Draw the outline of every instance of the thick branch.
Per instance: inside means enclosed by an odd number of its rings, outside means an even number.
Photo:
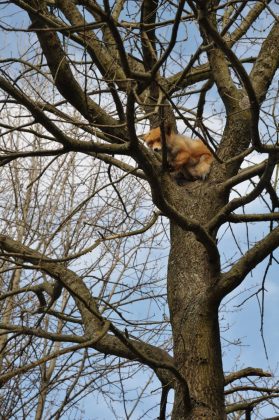
[[[54,83],[61,95],[68,100],[71,105],[78,110],[85,119],[91,122],[102,126],[102,129],[108,134],[117,135],[117,129],[113,130],[111,126],[116,126],[117,121],[111,117],[85,93],[76,80],[72,72],[66,55],[62,47],[56,32],[50,30],[48,31],[38,31],[37,35],[44,54],[53,77]],[[37,28],[46,29],[46,24],[38,18],[37,14],[29,13],[31,21]],[[34,8],[36,8],[36,2],[31,2]]]
[[[275,73],[279,66],[279,23],[277,20],[274,24],[269,34],[263,44],[257,59],[255,63],[251,72],[250,76],[253,86],[258,98],[259,102],[263,101],[274,76]]]
[[[63,342],[84,343],[89,338],[83,337],[76,335],[64,335],[60,333],[54,333],[37,328],[33,328],[18,326],[10,324],[6,324],[0,323],[0,329],[5,330],[11,333],[21,334],[25,336],[33,336],[47,339],[52,341],[59,342]]]
[[[209,64],[204,64],[192,69],[185,74],[184,71],[180,72],[175,75],[168,78],[167,80],[170,88],[175,85],[179,88],[184,88],[193,84],[206,80],[212,76],[212,73]],[[247,14],[243,20],[237,28],[232,34],[226,36],[228,45],[231,49],[235,44],[250,28],[253,23],[258,17],[265,8],[267,4],[261,3],[257,3]],[[269,0],[265,3],[270,3],[271,0]],[[178,80],[180,80],[178,85]]]
[[[68,0],[58,0],[57,4],[72,25],[78,25],[84,28],[80,33],[80,37],[84,42],[84,46],[88,51],[93,61],[97,66],[108,85],[116,107],[120,120],[124,120],[124,113],[122,104],[113,82],[115,79],[119,81],[119,86],[123,85],[125,79],[125,75],[118,63],[117,57],[114,56],[114,50],[111,40],[110,43],[110,48],[108,49],[102,44],[93,31],[85,30],[87,23],[82,15],[76,6],[75,2]],[[108,38],[108,30],[104,29],[105,35]]]
[[[234,265],[227,273],[223,274],[219,283],[216,288],[217,294],[223,297],[229,293],[237,287],[243,281],[247,274],[262,261],[279,246],[279,227],[277,227],[264,238],[255,245],[242,257]]]
[[[279,221],[279,212],[271,212],[273,213],[259,214],[231,214],[227,217],[228,222],[235,223],[259,222],[270,221]]]
[[[266,167],[267,161],[263,161],[263,162],[254,165],[250,167],[246,168],[242,170],[236,175],[228,179],[219,186],[225,191],[228,191],[233,187],[239,184],[244,181],[252,178],[252,177],[261,175]]]
[[[240,78],[247,94],[249,103],[245,104],[245,98],[241,98],[233,82],[230,83],[231,92],[226,93],[230,98],[225,97],[219,87],[219,91],[223,99],[225,104],[227,104],[229,113],[236,110],[241,111],[249,106],[251,114],[251,120],[250,125],[252,140],[253,144],[257,150],[262,151],[265,149],[261,144],[258,128],[260,107],[257,96],[250,79],[244,67],[237,57],[217,31],[211,24],[204,13],[202,13],[199,20],[202,27],[218,47],[218,54],[225,55],[231,63],[234,69]],[[222,80],[223,75],[219,74],[215,80],[218,87],[219,79]],[[222,73],[224,70],[224,63],[222,63]],[[225,82],[229,82],[228,75]],[[222,89],[227,89],[224,85]],[[215,65],[212,61],[211,66]],[[234,85],[234,91],[231,85]]]
[[[268,1],[260,2],[256,3],[249,11],[242,21],[238,24],[236,28],[232,33],[228,35],[228,39],[227,41],[229,46],[231,47],[244,35],[245,35],[255,21],[266,7],[266,3],[267,4],[271,2],[271,0],[266,0]],[[249,0],[245,2],[249,4]]]
[[[263,44],[260,57],[256,62],[250,79],[243,65],[234,53],[210,23],[203,13],[199,19],[202,26],[218,46],[221,51],[225,54],[242,81],[244,87],[248,97],[249,106],[251,114],[251,124],[250,122],[252,141],[257,151],[268,152],[273,152],[277,149],[273,146],[269,146],[261,144],[258,128],[260,108],[259,102],[263,100],[266,94],[268,88],[279,65],[279,54],[278,50],[279,34],[279,24],[277,21],[264,44]],[[240,104],[246,102],[244,97],[241,102],[236,104],[240,111],[243,106]],[[219,81],[215,79],[217,86]],[[215,65],[211,62],[211,66]],[[232,106],[234,104],[230,101]],[[218,77],[222,77],[220,74]]]
[[[156,15],[158,4],[158,0],[143,0],[141,8],[141,41],[143,56],[143,64],[146,71],[150,71],[153,65],[154,66],[157,59],[156,56],[156,42],[155,27],[146,30],[146,24],[154,24],[156,21]]]
[[[272,375],[268,372],[266,372],[259,368],[248,367],[232,373],[226,376],[225,377],[225,386],[239,379],[248,377],[249,376],[267,377],[271,377]]]
[[[238,104],[239,94],[230,74],[228,62],[226,59],[226,53],[223,48],[220,48],[220,43],[226,44],[223,39],[218,33],[216,29],[217,24],[216,21],[216,17],[210,16],[211,22],[209,22],[208,14],[205,6],[199,10],[198,16],[198,20],[201,29],[201,33],[203,34],[205,43],[208,43],[213,40],[216,44],[214,44],[209,48],[207,50],[210,66],[212,70],[212,74],[220,95],[227,109],[228,113],[238,108]],[[214,21],[214,27],[212,26]]]
[[[270,181],[272,175],[276,160],[274,156],[269,158],[266,164],[265,169],[259,181],[253,190],[245,196],[234,199],[224,206],[208,223],[207,228],[210,231],[220,227],[221,224],[226,221],[229,214],[241,206],[243,206],[251,202],[259,196],[266,186]]]

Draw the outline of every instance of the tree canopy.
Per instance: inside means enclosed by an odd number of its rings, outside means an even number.
[[[278,5],[276,1],[204,1],[52,0],[0,1],[1,12],[0,25],[3,39],[0,62],[1,138],[0,161],[1,221],[0,244],[1,275],[0,304],[0,410],[4,418],[32,418],[36,419],[83,418],[98,419],[109,412],[117,419],[164,418],[183,419],[266,418],[264,407],[268,406],[270,415],[278,415],[278,389],[275,373],[256,366],[242,366],[241,362],[228,373],[222,366],[227,342],[221,340],[227,320],[223,306],[263,262],[265,267],[256,287],[246,282],[242,305],[253,299],[259,303],[260,322],[253,329],[263,331],[266,287],[270,272],[278,263],[279,228],[278,173],[278,100],[279,28]],[[202,141],[213,155],[213,163],[207,179],[177,180],[168,164],[169,149],[166,144],[167,124],[177,132]],[[162,153],[151,151],[143,141],[143,135],[158,126],[161,131]]]

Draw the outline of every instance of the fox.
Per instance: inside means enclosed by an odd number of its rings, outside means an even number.
[[[211,152],[205,144],[199,139],[192,139],[184,135],[176,134],[171,127],[166,127],[165,131],[168,161],[173,171],[177,174],[181,174],[186,179],[201,179],[205,180],[210,171],[213,160],[213,157]],[[146,145],[154,151],[161,151],[162,148],[161,133],[160,127],[156,127],[143,136]]]

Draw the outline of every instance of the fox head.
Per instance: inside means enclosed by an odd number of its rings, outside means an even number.
[[[148,147],[152,149],[154,151],[161,151],[162,147],[161,138],[161,132],[160,127],[156,127],[156,128],[151,129],[148,133],[143,136],[143,138]],[[171,134],[172,130],[171,131],[171,126],[166,126],[165,129],[165,133],[168,138]]]
[[[162,146],[161,145],[161,134],[160,127],[155,127],[157,128],[152,129],[146,134],[143,137],[144,140],[148,147],[150,148],[154,151],[160,151]]]

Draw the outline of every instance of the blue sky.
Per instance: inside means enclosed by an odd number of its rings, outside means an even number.
[[[266,356],[260,331],[261,325],[260,311],[256,297],[251,298],[239,308],[238,305],[250,295],[254,293],[261,285],[266,265],[266,261],[256,268],[240,287],[225,299],[228,303],[225,310],[220,313],[222,327],[229,325],[229,329],[221,333],[224,339],[224,367],[225,371],[251,366],[257,367],[267,370],[276,371],[279,360],[278,344],[279,340],[279,331],[278,327],[279,319],[279,295],[278,268],[275,261],[271,267],[266,280],[264,328],[264,335],[268,360]],[[1,34],[3,38],[1,57],[16,55],[19,49],[29,50],[29,38],[27,34],[6,32]],[[96,400],[90,395],[84,400],[85,419],[92,420],[102,420],[112,417],[111,413],[101,396]],[[220,244],[222,255],[224,261],[236,258],[237,248],[233,245],[233,238],[228,231]],[[266,231],[266,227],[262,224],[250,224],[250,238],[252,242],[260,239]],[[235,225],[234,232],[243,251],[247,249],[245,228]],[[13,6],[9,5],[13,12],[12,21],[26,28],[26,16]],[[221,129],[219,123],[223,117],[220,113],[222,108],[217,104],[216,116],[210,120],[210,125],[216,129]],[[190,45],[197,46],[200,40],[194,31],[190,30],[187,34]],[[137,387],[144,386],[145,378],[143,374],[138,373],[135,379],[133,380]],[[251,211],[260,212],[263,208],[262,203],[258,202],[250,207]],[[158,318],[163,316],[163,311],[157,310],[155,304],[152,310]],[[227,345],[228,341],[232,342],[241,339],[241,346]],[[137,419],[142,409],[142,406],[133,413],[133,419]],[[270,408],[263,411],[267,415],[274,415],[274,409]],[[142,309],[135,304],[134,316]],[[181,31],[178,36],[180,40],[185,38],[185,34]],[[243,46],[243,53],[251,50],[249,46]],[[187,103],[189,107],[194,105],[191,98]],[[151,388],[156,389],[160,385],[156,382]],[[4,9],[1,20],[6,22]],[[154,404],[155,399],[150,398],[150,405]],[[215,91],[209,97],[214,100]],[[146,410],[149,403],[144,402]],[[242,193],[246,190],[241,186]],[[192,51],[186,52],[189,56]],[[162,266],[162,277],[164,277],[163,270]]]

